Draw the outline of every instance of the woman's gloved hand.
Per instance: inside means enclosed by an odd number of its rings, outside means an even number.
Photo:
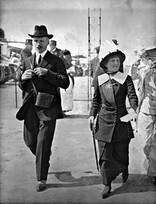
[[[134,119],[135,120],[137,116],[137,114],[133,108],[130,108],[128,112],[129,112],[130,116],[132,119],[133,120]]]

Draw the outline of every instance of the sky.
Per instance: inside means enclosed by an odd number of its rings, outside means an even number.
[[[131,53],[135,50],[137,50],[155,43],[156,37],[156,0],[0,0],[0,27],[4,30],[6,39],[9,40],[20,41],[24,42],[26,38],[29,38],[28,34],[32,34],[35,25],[45,25],[47,28],[49,33],[54,35],[53,39],[57,41],[57,46],[62,49],[69,49],[73,55],[79,54],[88,55],[88,29],[90,28],[90,40],[91,50],[99,44],[99,40],[101,37],[101,42],[105,40],[110,40],[114,38],[118,40],[120,48],[127,53]],[[88,8],[90,12],[90,26],[88,24]],[[101,33],[100,30],[100,22],[99,24],[100,8],[101,10]]]

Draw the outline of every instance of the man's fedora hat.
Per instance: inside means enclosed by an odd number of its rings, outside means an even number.
[[[26,39],[25,44],[25,45],[30,44],[28,45],[33,45],[32,40],[33,39]]]
[[[34,29],[34,33],[32,34],[28,34],[29,36],[33,38],[36,37],[48,37],[50,39],[54,36],[52,34],[48,34],[46,26],[42,25],[40,26],[36,25]]]
[[[57,41],[55,40],[50,40],[49,44],[50,42],[50,45],[55,45],[56,46],[57,45]]]

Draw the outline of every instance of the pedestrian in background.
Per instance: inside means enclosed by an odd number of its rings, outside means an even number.
[[[65,117],[65,113],[69,111],[72,111],[74,105],[73,100],[73,94],[75,82],[74,80],[75,72],[75,68],[72,64],[72,58],[71,53],[70,51],[65,49],[66,50],[62,50],[62,54],[61,54],[66,67],[67,73],[69,77],[70,84],[68,88],[67,89],[63,89],[59,90],[61,91],[62,107],[63,113]]]
[[[21,58],[21,64],[25,59],[26,58],[27,58],[31,56],[32,54],[32,50],[33,46],[32,39],[26,39],[25,44],[25,48],[21,50],[20,56]]]
[[[152,47],[154,48],[146,49],[142,56],[144,59],[146,66],[142,75],[140,90],[139,104],[138,113],[137,130],[138,130],[139,137],[141,137],[143,142],[142,145],[142,150],[144,154],[143,163],[145,169],[147,173],[152,179],[151,178],[156,186],[156,47]]]
[[[36,162],[36,175],[38,183],[36,187],[38,192],[42,191],[46,189],[46,183],[47,179],[48,171],[50,164],[51,147],[54,136],[55,129],[56,123],[56,119],[63,118],[62,114],[60,93],[58,91],[59,87],[66,89],[69,85],[69,79],[63,62],[60,58],[56,56],[51,54],[47,49],[50,40],[53,36],[52,34],[48,34],[47,29],[44,25],[39,26],[37,24],[34,29],[34,33],[29,35],[34,40],[35,53],[30,57],[24,60],[22,64],[22,72],[19,78],[19,86],[25,93],[22,106],[16,114],[16,118],[19,120],[24,120],[24,141],[31,151],[35,156]]]
[[[21,65],[25,59],[31,56],[32,54],[32,50],[33,46],[32,39],[26,39],[25,44],[25,48],[21,50],[20,57],[20,63],[21,61],[19,68],[18,67],[18,72],[22,71],[21,70]],[[24,98],[24,96],[25,92],[23,90],[22,92],[22,98]],[[20,74],[19,72],[18,75]]]
[[[91,67],[91,77],[94,78],[95,72],[97,68],[99,65],[99,58],[100,46],[94,48],[96,55],[91,61],[90,65]]]
[[[138,104],[138,100],[132,79],[130,76],[123,73],[123,63],[125,59],[125,54],[117,49],[118,48],[114,43],[106,40],[100,48],[100,66],[103,70],[103,74],[97,76],[95,83],[94,90],[94,94],[89,119],[91,130],[95,130],[96,132],[94,136],[98,141],[99,151],[99,161],[100,171],[102,179],[102,183],[104,184],[104,189],[102,193],[102,198],[107,198],[111,190],[111,184],[114,179],[122,172],[123,183],[127,181],[129,174],[128,168],[129,162],[129,144],[131,140],[134,136],[132,128],[130,121],[135,116],[135,112],[137,108]],[[127,95],[130,103],[130,108],[128,113],[125,102]],[[96,128],[94,122],[97,115],[98,115],[97,121]]]
[[[61,51],[62,50],[56,47],[57,45],[57,41],[55,40],[50,40],[49,47],[50,47],[50,51],[52,54],[57,56],[60,57]]]

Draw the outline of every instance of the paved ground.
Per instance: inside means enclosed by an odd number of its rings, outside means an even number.
[[[15,119],[15,115],[17,111],[15,99],[15,87],[9,83],[0,86],[0,137],[0,155],[1,159],[0,166],[0,177],[1,181],[0,185],[0,199],[1,203],[59,203],[57,204],[66,203],[112,203],[121,203],[152,204],[156,203],[156,188],[151,182],[147,176],[142,164],[143,156],[141,149],[141,144],[142,142],[138,135],[132,141],[130,147],[130,173],[129,180],[123,186],[121,176],[118,176],[112,185],[112,192],[108,198],[104,200],[101,199],[101,192],[103,188],[99,174],[96,169],[94,153],[91,133],[89,129],[88,119],[84,115],[88,114],[88,101],[75,101],[73,112],[67,117],[58,121],[57,124],[55,137],[53,142],[52,151],[51,162],[48,178],[48,190],[37,194],[36,189],[35,166],[34,157],[25,145],[22,136],[23,123]],[[77,94],[73,97],[81,99],[82,94],[84,99],[85,90],[83,86],[86,82],[87,78],[76,79],[76,86],[81,89],[81,97]],[[19,89],[17,89],[18,108],[21,103],[21,93]],[[76,117],[78,113],[84,116],[82,117]],[[79,92],[76,87],[75,92]]]

